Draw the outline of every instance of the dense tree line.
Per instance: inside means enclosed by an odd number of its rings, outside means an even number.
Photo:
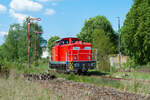
[[[10,26],[9,30],[8,35],[5,36],[5,41],[0,47],[0,58],[3,59],[7,59],[8,61],[17,62],[27,62],[28,56],[28,39],[27,28],[27,24],[25,21],[22,26],[18,24],[16,24],[10,25]],[[33,62],[34,56],[34,45],[35,33],[33,32],[38,31],[42,32],[43,31],[41,26],[40,26],[36,23],[31,23],[31,59]],[[42,53],[42,47],[46,44],[46,40],[44,40],[40,34],[38,34],[37,39],[37,55],[39,59]]]
[[[150,62],[150,27],[150,0],[134,0],[134,3],[132,7],[126,16],[126,19],[123,26],[121,30],[122,46],[123,51],[125,54],[130,56],[136,62],[134,63],[141,64],[148,64],[146,63]]]
[[[114,49],[114,53],[118,52],[117,51],[118,37],[118,36],[113,29],[111,24],[108,19],[104,16],[99,15],[97,16],[96,16],[92,18],[89,18],[91,19],[85,21],[83,28],[82,27],[81,32],[76,36],[79,38],[83,41],[85,42],[89,42],[92,43],[93,41],[93,36],[92,36],[94,32],[94,31],[98,29],[99,30],[103,30],[105,34],[105,35],[111,40],[109,41],[113,43],[113,47],[117,49]]]
[[[92,36],[93,38],[93,43],[92,41],[93,46],[94,47],[92,48],[97,50],[97,64],[99,64],[98,69],[101,70],[109,70],[109,58],[108,60],[109,55],[113,53],[114,49],[113,43],[111,41],[107,35],[104,34],[107,34],[103,31],[105,30],[100,29],[96,29],[98,30],[95,30]]]

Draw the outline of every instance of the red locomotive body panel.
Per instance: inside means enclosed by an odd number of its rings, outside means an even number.
[[[55,45],[52,49],[52,58],[51,65],[56,65],[58,68],[60,64],[61,65],[66,64],[64,65],[68,67],[71,66],[67,63],[74,63],[74,66],[72,67],[76,66],[80,66],[78,67],[83,66],[81,67],[88,66],[86,67],[91,66],[95,66],[95,63],[92,58],[92,45],[89,43],[82,43],[82,41],[81,41],[77,38],[64,38],[56,42],[56,47]],[[89,69],[88,67],[87,69]]]
[[[52,61],[92,61],[92,45],[89,43],[83,43],[76,38],[65,38],[60,41],[56,42],[56,47],[55,45],[52,49]],[[61,41],[69,41],[65,43],[66,44],[61,43]],[[73,44],[72,41],[75,41]]]

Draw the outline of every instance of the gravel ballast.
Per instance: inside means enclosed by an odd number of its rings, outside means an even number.
[[[143,96],[139,94],[124,92],[122,92],[118,90],[107,88],[105,88],[89,84],[83,83],[74,82],[69,80],[61,79],[58,78],[58,79],[44,81],[42,80],[38,80],[39,83],[40,81],[40,85],[46,87],[44,88],[48,88],[51,92],[51,93],[61,100],[150,100],[150,97]]]

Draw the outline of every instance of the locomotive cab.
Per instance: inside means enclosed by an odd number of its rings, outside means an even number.
[[[96,64],[95,60],[91,59],[93,58],[92,55],[92,45],[89,43],[84,43],[77,38],[63,38],[63,39],[56,41],[56,47],[55,45],[52,49],[52,60],[50,62],[50,68],[53,69],[64,71],[68,71],[83,72],[87,72],[89,68],[90,69],[93,69],[96,65]]]

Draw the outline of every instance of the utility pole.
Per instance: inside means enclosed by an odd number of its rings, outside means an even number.
[[[118,32],[119,36],[118,41],[118,48],[119,60],[119,70],[121,67],[121,55],[120,46],[121,42],[120,35],[120,17],[116,17],[118,18]]]
[[[95,55],[96,65],[97,70],[98,68],[98,63],[97,59],[98,53],[97,48],[95,51]]]
[[[28,66],[31,67],[31,63],[30,54],[31,43],[30,38],[30,30],[31,20],[35,20],[40,21],[42,19],[38,18],[31,18],[29,15],[27,19],[26,17],[26,21],[28,25]]]
[[[37,36],[38,34],[42,34],[44,32],[40,32],[34,31],[35,35],[34,44],[34,54],[35,66],[39,65],[38,64],[37,57],[37,45],[36,47]]]

